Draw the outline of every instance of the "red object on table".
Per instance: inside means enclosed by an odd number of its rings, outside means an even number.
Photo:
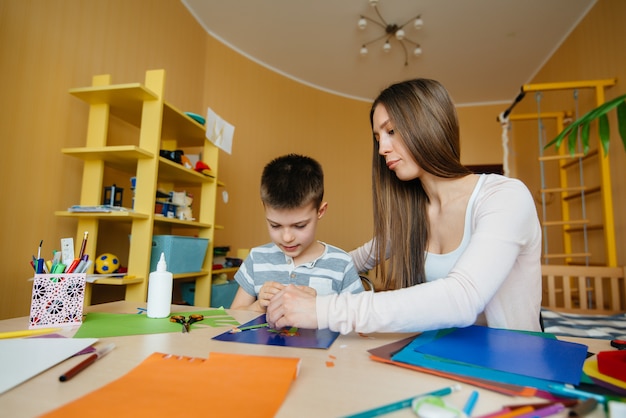
[[[617,351],[607,351],[599,352],[597,356],[598,364],[598,370],[603,374],[626,382],[626,350],[619,350]]]

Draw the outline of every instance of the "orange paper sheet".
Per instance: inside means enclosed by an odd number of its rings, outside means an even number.
[[[221,353],[210,353],[208,359],[173,356],[160,353],[154,353],[138,366],[121,378],[49,413],[43,417],[116,417],[165,416],[242,416],[271,417],[275,416],[298,372],[300,358],[290,358],[242,355]]]

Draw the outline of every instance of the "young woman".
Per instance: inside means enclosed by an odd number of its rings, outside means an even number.
[[[327,328],[341,332],[412,332],[453,327],[463,327],[476,323],[498,328],[540,330],[541,272],[541,231],[532,195],[522,182],[499,175],[474,175],[460,164],[459,129],[455,108],[445,88],[435,80],[417,79],[396,84],[385,89],[373,103],[370,114],[374,145],[373,163],[374,239],[351,253],[358,271],[375,268],[387,291],[314,297],[291,286],[284,289],[273,297],[267,310],[268,321],[275,327],[294,326],[306,328]]]

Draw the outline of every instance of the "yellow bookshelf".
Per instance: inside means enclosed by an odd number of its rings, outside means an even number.
[[[95,284],[125,286],[125,300],[142,301],[146,299],[153,233],[156,225],[162,231],[188,231],[190,235],[209,239],[209,245],[201,272],[174,275],[175,279],[195,279],[195,305],[209,306],[211,287],[215,206],[217,186],[218,149],[205,138],[205,127],[163,99],[165,70],[151,70],[146,72],[145,83],[112,84],[110,75],[93,76],[92,86],[72,89],[68,92],[89,105],[88,128],[84,147],[62,149],[63,154],[83,160],[83,170],[80,205],[93,206],[101,204],[101,194],[104,186],[105,168],[109,167],[136,177],[136,186],[133,210],[104,213],[58,211],[55,215],[77,219],[76,242],[81,242],[84,232],[89,232],[86,253],[96,257],[99,235],[115,233],[115,229],[103,227],[108,222],[130,222],[130,236],[127,277],[122,279],[110,278],[96,279]],[[193,187],[200,192],[194,196],[193,207],[199,207],[194,221],[173,219],[155,215],[156,190],[159,184],[167,184],[177,188]],[[212,176],[207,176],[159,156],[164,144],[170,149],[201,149],[202,160],[211,167]],[[139,131],[138,144],[108,144],[111,118],[118,119]],[[91,304],[92,284],[87,284],[85,303]]]

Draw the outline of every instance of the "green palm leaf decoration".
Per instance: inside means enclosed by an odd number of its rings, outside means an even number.
[[[572,123],[567,127],[555,138],[543,148],[547,148],[553,145],[559,148],[566,136],[568,139],[568,149],[571,155],[575,155],[578,130],[580,129],[583,152],[585,155],[589,150],[589,139],[590,125],[593,120],[598,119],[598,132],[605,155],[609,152],[610,128],[607,113],[617,107],[618,129],[623,145],[626,151],[626,95],[622,95],[593,109]]]

